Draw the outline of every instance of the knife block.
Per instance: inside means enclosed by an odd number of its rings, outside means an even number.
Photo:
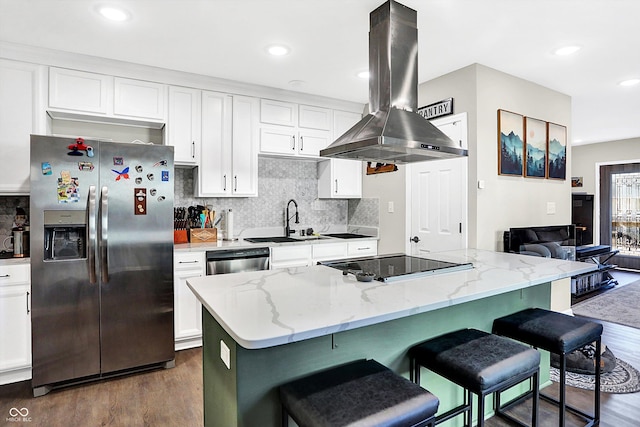
[[[180,230],[174,230],[174,244],[188,243],[189,241],[188,242],[187,230],[182,229]]]

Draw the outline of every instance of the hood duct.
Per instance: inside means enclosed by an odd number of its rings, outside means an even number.
[[[385,163],[408,163],[462,156],[466,156],[467,152],[424,118],[416,113],[417,107],[417,53],[417,12],[397,2],[390,0],[370,13],[369,51],[369,87],[370,95],[369,108],[371,112],[328,147],[320,151],[321,156],[326,157],[352,159]]]

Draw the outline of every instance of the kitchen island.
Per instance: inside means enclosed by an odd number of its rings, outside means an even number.
[[[262,271],[188,279],[188,285],[203,304],[203,354],[205,426],[275,426],[280,424],[280,409],[277,391],[278,385],[311,372],[359,359],[372,358],[408,377],[407,350],[414,344],[446,332],[467,327],[490,331],[493,319],[529,307],[549,308],[552,281],[593,270],[595,265],[589,264],[471,249],[430,254],[430,258],[457,263],[473,262],[474,269],[388,283],[359,282],[351,275],[344,276],[341,271],[324,266]],[[461,396],[457,389],[439,378],[426,374],[424,380],[441,401],[441,409],[452,407]],[[543,368],[542,382],[549,379]]]

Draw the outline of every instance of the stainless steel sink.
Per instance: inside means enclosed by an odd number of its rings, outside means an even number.
[[[312,241],[325,239],[328,237],[316,236],[292,237],[276,236],[271,237],[260,237],[244,238],[245,241],[253,243],[286,243],[293,242]]]
[[[298,242],[299,240],[294,238],[281,236],[276,236],[272,237],[262,237],[244,238],[245,241],[253,243],[269,243],[267,242],[275,243]]]

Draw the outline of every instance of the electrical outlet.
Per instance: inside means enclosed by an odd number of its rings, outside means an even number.
[[[230,351],[229,347],[225,344],[223,340],[221,340],[220,343],[220,355],[221,359],[228,369],[230,369]]]

